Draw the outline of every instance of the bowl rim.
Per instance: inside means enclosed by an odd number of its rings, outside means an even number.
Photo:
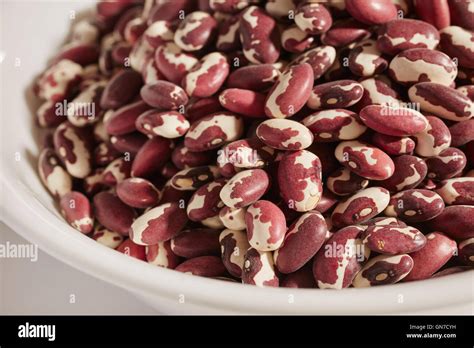
[[[175,271],[154,266],[142,261],[133,259],[114,250],[101,245],[89,237],[78,232],[42,204],[31,189],[19,179],[2,157],[2,183],[5,197],[9,197],[8,204],[2,199],[2,210],[3,220],[18,233],[30,242],[38,244],[41,249],[70,266],[141,295],[166,297],[170,301],[177,301],[180,295],[187,297],[192,304],[212,308],[218,307],[234,313],[263,313],[308,314],[328,313],[339,314],[377,314],[415,312],[473,302],[474,287],[455,287],[454,284],[473,282],[474,276],[473,270],[443,277],[414,282],[400,283],[389,286],[362,288],[351,288],[340,290],[322,289],[262,288],[201,277],[191,276]],[[394,300],[400,295],[410,300],[408,305]],[[440,295],[452,293],[455,288],[456,296],[443,296],[440,303]],[[295,300],[290,307],[289,302],[290,296]]]

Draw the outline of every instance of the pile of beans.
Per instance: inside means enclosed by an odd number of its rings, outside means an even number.
[[[98,2],[96,14],[75,23],[68,43],[57,54],[36,81],[35,90],[42,103],[37,112],[37,124],[49,130],[39,157],[39,174],[45,186],[58,201],[63,216],[71,226],[104,245],[151,264],[191,274],[262,286],[334,288],[363,287],[423,279],[468,270],[474,267],[474,2],[467,0],[412,1],[408,0],[329,0],[325,2],[305,0],[153,0],[138,1]]]

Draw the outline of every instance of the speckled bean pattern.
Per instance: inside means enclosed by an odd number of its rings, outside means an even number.
[[[411,101],[420,104],[421,110],[432,113],[444,119],[455,121],[462,121],[474,117],[474,104],[470,99],[460,92],[456,90],[441,84],[432,82],[422,82],[411,87],[408,92]]]
[[[323,109],[332,108],[330,109],[345,108],[354,105],[363,97],[364,88],[360,84],[352,80],[342,80],[338,81],[330,82],[315,86],[312,91],[307,103],[307,106],[312,109]]]
[[[97,7],[72,25],[69,37],[32,84],[38,107],[33,116],[37,127],[41,127],[37,167],[40,179],[69,226],[106,247],[161,268],[174,269],[182,273],[259,286],[336,289],[368,287],[442,276],[474,268],[474,7],[466,0],[374,0],[316,1],[280,0],[128,1],[98,2]]]

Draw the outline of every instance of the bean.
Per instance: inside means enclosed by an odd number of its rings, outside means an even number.
[[[433,113],[438,116],[445,119],[459,122],[474,117],[474,103],[460,92],[454,89],[437,83],[429,82],[422,82],[411,87],[408,92],[411,101],[420,104],[421,109],[424,111]]]
[[[107,166],[104,170],[102,174],[102,182],[109,186],[113,186],[117,184],[130,177],[131,173],[131,169],[132,163],[128,161],[123,158],[118,158],[109,164]]]
[[[414,1],[414,8],[417,14],[422,20],[432,24],[438,29],[442,29],[449,26],[451,18],[450,14],[447,0],[440,0],[433,4],[424,2],[425,1],[416,0],[418,1]]]
[[[217,216],[224,204],[221,200],[219,195],[222,188],[225,184],[226,179],[217,179],[202,186],[197,190],[194,193],[188,202],[187,209],[187,214],[189,219],[197,222]]]
[[[464,145],[474,140],[474,118],[459,122],[449,127],[449,132],[452,138],[451,145],[457,147]]]
[[[93,198],[94,215],[100,224],[112,231],[120,233],[122,235],[127,235],[131,225],[136,216],[135,210],[124,203],[115,195],[105,191],[103,191],[96,194]]]
[[[249,6],[250,1],[246,0],[214,0],[210,0],[209,5],[211,9],[219,12],[228,13],[235,13]]]
[[[358,226],[348,226],[339,230],[332,237],[331,236],[317,253],[314,259],[313,266],[313,274],[319,289],[341,289],[350,286],[357,274],[362,269],[361,262],[367,258],[370,253],[369,249],[363,245],[359,235],[364,229]]]
[[[155,137],[150,139],[140,148],[133,161],[131,171],[131,175],[135,177],[143,177],[145,178],[158,172],[164,165],[171,155],[171,149],[172,143],[167,139],[160,137]]]
[[[424,247],[426,240],[425,236],[418,230],[412,227],[404,227],[397,225],[379,226],[381,225],[373,225],[368,227],[366,231],[363,232],[363,243],[366,244],[369,249],[380,254],[393,255],[409,253],[416,251]]]
[[[108,134],[117,136],[131,133],[137,130],[136,129],[135,123],[138,117],[143,113],[151,108],[149,105],[142,101],[137,101],[137,102],[126,105],[118,109],[114,112],[112,112],[108,118],[104,120],[106,131]]]
[[[334,109],[332,110],[325,110],[316,112],[311,114],[302,120],[302,124],[306,126],[314,135],[316,142],[329,142],[343,140],[349,140],[356,139],[368,129],[360,120],[356,114],[351,111],[343,109]]]
[[[415,280],[426,279],[430,277],[444,265],[453,255],[458,250],[455,242],[441,233],[437,232],[426,234],[427,243],[423,248],[415,252],[410,255],[413,260],[413,267],[409,275],[403,279],[406,281],[411,281]]]
[[[429,226],[434,230],[439,231],[454,239],[466,239],[474,237],[474,207],[470,205],[453,205],[445,208],[439,215],[429,222]]]
[[[308,264],[301,268],[295,272],[288,274],[284,275],[280,283],[280,287],[291,288],[315,288],[316,286],[314,278],[312,272],[310,262]]]
[[[260,251],[272,251],[278,249],[282,245],[286,230],[286,220],[284,215],[280,209],[276,205],[269,201],[263,200],[259,200],[248,207],[245,216],[245,221],[247,229],[247,235],[250,245],[254,248]]]
[[[280,162],[278,170],[278,181],[280,190],[280,194],[287,206],[292,209],[301,212],[309,211],[315,209],[322,196],[322,183],[321,160],[314,154],[305,150],[301,150],[290,153],[284,155]]]
[[[472,6],[468,0],[462,0],[460,1],[448,1],[449,8],[451,16],[451,21],[454,25],[462,27],[468,30],[474,30],[474,11],[472,8]]]
[[[220,258],[216,256],[201,256],[199,257],[193,258],[185,261],[176,267],[175,270],[181,272],[197,276],[208,277],[214,277],[223,276],[226,270]]]
[[[243,270],[242,271],[242,282],[245,284],[252,284],[260,287],[269,286],[278,287],[279,283],[279,280],[275,273],[273,260],[271,252],[267,251],[260,251],[254,248],[249,248],[245,254]]]
[[[173,253],[171,249],[171,241],[166,241],[164,242],[160,242],[156,244],[147,246],[145,247],[146,255],[146,260],[149,264],[165,268],[174,269],[178,266],[181,261],[180,257]]]
[[[359,114],[361,120],[369,127],[380,133],[393,136],[411,136],[423,131],[428,127],[428,122],[424,116],[418,111],[408,108],[393,108],[388,106],[376,105],[363,107]]]
[[[283,119],[271,119],[263,122],[257,127],[256,134],[261,141],[270,147],[281,150],[301,150],[310,146],[313,140],[313,136],[309,129],[308,129],[303,125],[296,121]]]
[[[172,239],[170,246],[173,253],[179,256],[189,259],[201,256],[216,255],[220,255],[220,248],[219,239],[220,231],[211,229],[199,228],[198,229],[184,230]]]
[[[362,177],[373,180],[385,180],[392,176],[394,172],[394,165],[389,156],[379,149],[363,143],[359,141],[344,141],[337,146],[335,152],[335,156],[341,164]]]
[[[322,76],[332,65],[334,63],[336,56],[336,51],[333,46],[324,45],[312,49],[305,52],[293,60],[289,65],[291,66],[306,63],[310,65],[313,71],[313,77],[315,80]]]
[[[219,241],[221,248],[222,261],[228,272],[232,275],[236,277],[241,278],[245,260],[245,255],[250,246],[248,242],[246,233],[244,231],[240,231],[229,229],[225,229],[220,233],[219,237]]]
[[[162,20],[158,20],[153,23],[147,28],[143,34],[145,39],[151,46],[156,48],[164,44],[173,40],[174,34],[173,28],[171,23],[167,21]]]
[[[172,83],[165,81],[160,80],[150,85],[146,85],[141,88],[140,94],[143,100],[149,105],[156,108],[161,109],[167,110],[172,109],[177,109],[187,104],[188,100],[188,97],[185,92],[182,88]]]
[[[181,137],[186,133],[190,126],[189,122],[181,113],[174,111],[162,112],[158,112],[154,110],[149,110],[138,117],[135,122],[136,129],[146,135],[155,136],[160,136],[171,139]]]
[[[354,42],[360,41],[369,38],[371,34],[366,25],[363,24],[357,21],[352,18],[347,19],[335,22],[333,26],[328,30],[321,35],[321,40],[324,45],[328,45],[336,47],[343,47],[348,45]]]
[[[51,148],[45,148],[40,154],[38,161],[38,171],[42,182],[53,196],[59,197],[71,191],[72,189],[72,179],[68,172],[64,168],[61,164],[60,159]]]
[[[353,74],[358,76],[365,77],[369,77],[382,72],[388,67],[388,62],[383,58],[381,53],[376,46],[376,41],[371,39],[367,39],[357,44],[351,51],[349,57],[349,68]]]
[[[129,103],[138,94],[143,83],[141,75],[132,70],[122,70],[111,78],[102,94],[100,101],[100,106],[104,109],[116,109]]]
[[[429,82],[438,83],[446,86],[450,86],[456,78],[457,72],[457,67],[448,55],[436,50],[424,48],[412,48],[414,49],[405,50],[394,57],[390,63],[388,72],[393,80],[401,84],[411,85],[420,82]]]
[[[145,261],[146,259],[146,250],[144,246],[135,244],[131,239],[127,239],[121,243],[116,249],[118,251],[128,256],[141,260]]]
[[[68,59],[64,59],[59,61],[44,72],[37,82],[37,90],[38,96],[48,101],[59,102],[69,97],[75,87],[81,82],[82,78],[81,76],[83,71],[81,66]]]
[[[412,189],[399,192],[391,197],[389,204],[385,210],[385,215],[397,217],[407,222],[419,222],[432,219],[442,213],[444,206],[443,199],[436,193],[429,190],[419,189]]]
[[[243,122],[241,118],[231,113],[225,112],[215,113],[200,119],[193,124],[191,126],[184,139],[184,145],[190,150],[196,152],[205,151],[216,148],[222,145],[222,143],[237,140],[243,134]]]
[[[427,172],[427,168],[426,164],[422,159],[415,156],[407,155],[403,155],[393,159],[395,169],[393,175],[389,178],[380,182],[380,185],[390,191],[395,192],[416,188],[425,179]]]
[[[130,178],[122,181],[118,183],[116,190],[118,196],[123,202],[132,207],[142,209],[155,206],[161,198],[161,193],[152,183],[147,180],[139,178]]]
[[[308,34],[313,35],[317,35],[327,31],[331,27],[332,23],[332,18],[330,12],[326,9],[324,5],[317,3],[304,3],[299,5],[296,9],[295,17],[294,19],[296,24],[300,29]]]
[[[352,172],[346,168],[340,168],[327,177],[326,182],[327,188],[336,195],[343,196],[349,195],[366,188],[369,184],[369,180],[363,178]]]
[[[381,187],[371,187],[360,191],[338,204],[333,211],[331,217],[333,224],[337,227],[339,227],[356,224],[366,221],[379,214],[386,208],[389,203],[390,196],[387,190]]]
[[[433,50],[439,44],[440,36],[437,29],[432,25],[426,22],[414,19],[395,19],[382,25],[378,31],[377,46],[382,52],[391,55],[395,55],[403,51],[415,48],[425,48]]]
[[[261,9],[255,6],[251,6],[241,12],[240,19],[240,32],[244,55],[249,61],[255,64],[275,63],[277,60],[280,53],[277,38],[277,26],[275,20],[269,16]]]
[[[428,172],[427,177],[434,180],[441,180],[448,179],[454,177],[459,174],[463,171],[466,165],[467,160],[465,154],[460,150],[456,148],[447,148],[439,153],[439,155],[426,159],[426,163],[428,167]]]
[[[231,142],[223,147],[218,156],[217,162],[221,164],[230,163],[236,168],[246,168],[250,169],[255,168],[260,168],[270,163],[275,159],[277,152],[272,148],[266,145],[257,138],[248,138]]]
[[[180,84],[184,76],[198,63],[198,59],[190,54],[183,52],[180,47],[173,42],[169,42],[157,48],[155,54],[155,59],[157,67],[161,73],[165,76],[167,80],[175,84]]]
[[[92,214],[92,209],[89,201],[87,197],[81,193],[74,191],[70,191],[61,196],[60,203],[60,208],[62,214],[70,225],[79,231],[84,234],[90,233],[93,229],[94,222]]]
[[[227,89],[221,92],[219,96],[219,102],[221,103],[222,107],[230,111],[246,116],[254,118],[260,118],[264,117],[264,113],[265,101],[266,95],[251,90],[239,89],[233,88],[235,89]]]
[[[94,240],[103,245],[110,248],[115,249],[123,242],[124,238],[122,235],[117,232],[111,231],[101,226],[97,226],[94,230],[92,237]]]
[[[304,214],[291,225],[280,248],[274,252],[274,256],[275,264],[279,271],[286,274],[295,272],[306,264],[318,251],[324,243],[327,232],[326,222],[321,214],[317,212],[309,212]]]
[[[474,238],[470,238],[468,239],[463,241],[459,243],[459,245],[458,258],[465,264],[472,267],[474,264]]]
[[[246,227],[245,222],[245,218],[246,208],[231,208],[226,206],[221,209],[219,213],[219,217],[224,225],[227,229],[236,230],[244,230]]]
[[[449,147],[451,143],[451,134],[448,128],[443,121],[436,117],[432,116],[427,116],[426,118],[428,122],[427,128],[423,131],[419,133],[414,135],[417,140],[417,144],[415,148],[415,153],[421,156],[428,157],[436,156]]]
[[[261,64],[259,65],[253,65],[242,67],[232,72],[227,79],[227,86],[230,88],[234,88],[247,89],[257,91],[266,90],[273,86],[273,85],[277,80],[280,74],[277,68],[271,64]]]
[[[219,23],[218,27],[218,31],[216,43],[216,47],[219,51],[230,52],[235,51],[241,48],[241,44],[239,35],[240,19],[238,15],[234,15],[225,19]]]
[[[360,0],[347,0],[346,3],[346,9],[349,13],[352,16],[359,21],[371,25],[382,24],[391,20],[395,19],[397,15],[397,10],[394,4],[389,0],[372,0],[368,1]]]
[[[389,155],[396,155],[412,154],[416,146],[415,141],[409,137],[406,136],[402,137],[398,136],[394,136],[378,133],[374,133],[371,139],[373,144]]]
[[[265,105],[265,113],[268,117],[277,118],[286,118],[291,116],[298,112],[306,103],[310,95],[314,78],[313,76],[313,72],[310,65],[306,63],[302,63],[290,67],[280,75],[277,81],[268,93]]]
[[[203,166],[201,167],[197,167],[184,169],[175,174],[171,179],[171,184],[175,189],[179,190],[188,191],[192,191],[196,190],[202,186],[216,179],[220,176],[216,166]]]
[[[462,272],[466,271],[471,270],[471,267],[467,266],[452,266],[454,267],[449,267],[442,270],[438,272],[431,276],[431,278],[436,278],[444,276]]]
[[[174,34],[174,42],[181,48],[186,51],[197,51],[201,49],[206,45],[207,45],[212,38],[212,34],[217,27],[217,21],[212,16],[205,12],[201,11],[196,11],[187,15],[180,23]]]
[[[329,108],[335,109],[340,108],[345,108],[356,104],[362,97],[364,89],[360,84],[355,81],[349,80],[341,80],[339,81],[329,82],[315,86],[312,91],[307,103],[308,107],[315,110]]]
[[[474,205],[474,178],[468,177],[461,177],[459,178],[448,179],[442,181],[436,191],[443,199],[447,205]]]
[[[187,222],[187,218],[185,210],[180,207],[178,203],[165,203],[151,209],[136,219],[130,227],[130,237],[136,244],[143,245],[150,245],[169,240],[178,234]]]
[[[474,44],[473,40],[474,36],[473,32],[457,26],[448,26],[441,29],[440,32],[440,49],[452,57],[456,57],[458,62],[459,66],[472,69],[474,66]]]
[[[229,73],[229,65],[227,62],[226,58],[222,53],[216,52],[212,52],[205,56],[184,76],[182,84],[183,88],[189,96],[199,97],[202,98],[211,96],[218,91],[223,84]]]
[[[384,81],[379,78],[368,78],[358,82],[364,87],[364,93],[362,98],[359,103],[361,107],[374,104],[383,105],[397,105],[400,103],[399,96],[398,92],[394,90],[391,86]]]
[[[408,255],[402,254],[403,255],[389,256],[380,255],[371,259],[367,263],[356,276],[353,281],[353,286],[357,288],[374,286],[377,285],[393,284],[401,280],[407,276],[413,268],[414,263],[412,258]]]
[[[269,185],[269,179],[268,175],[264,170],[258,169],[252,169],[240,172],[231,178],[220,191],[220,197],[226,206],[233,208],[240,208],[248,206],[261,198],[266,191]]]
[[[75,178],[84,178],[90,174],[92,170],[92,158],[91,151],[93,140],[88,129],[76,127],[66,121],[57,127],[55,131],[53,140],[56,153],[64,165],[68,173]]]

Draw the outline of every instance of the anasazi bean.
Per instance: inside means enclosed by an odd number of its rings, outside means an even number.
[[[348,0],[314,1],[280,0],[126,1],[99,2],[96,13],[74,25],[71,38],[36,81],[34,91],[39,99],[36,121],[48,134],[38,157],[38,171],[43,184],[57,202],[66,221],[83,234],[108,247],[154,265],[186,273],[262,286],[337,289],[391,284],[459,272],[474,267],[474,77],[473,10],[467,1]],[[84,117],[81,104],[95,107]]]

